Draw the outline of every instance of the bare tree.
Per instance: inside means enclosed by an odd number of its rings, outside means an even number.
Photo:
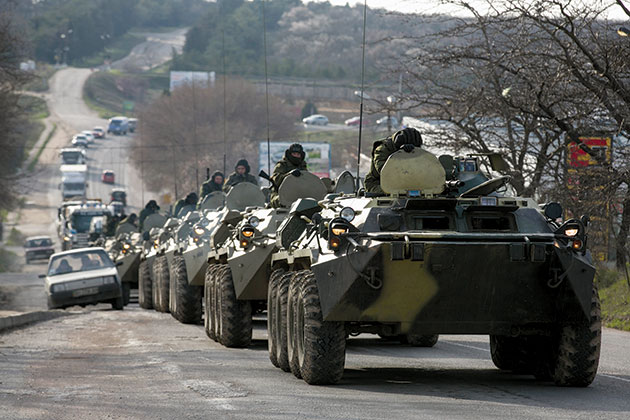
[[[619,223],[608,211],[621,201],[629,205],[629,163],[626,147],[629,136],[630,76],[628,65],[630,44],[616,35],[616,27],[605,19],[605,12],[615,4],[611,1],[579,2],[568,0],[515,0],[487,1],[486,7],[475,8],[465,1],[446,1],[467,10],[472,18],[454,18],[445,29],[414,43],[397,72],[404,70],[407,96],[401,101],[418,116],[443,123],[440,142],[450,149],[483,152],[502,149],[511,167],[510,174],[517,192],[543,199],[562,199],[573,214],[591,213],[596,223],[591,230],[595,235],[609,224],[615,224],[617,264],[624,267],[627,256],[626,242],[630,225],[630,212],[624,209]],[[572,175],[574,183],[570,184],[566,163],[567,147],[573,143],[588,153],[599,165]],[[616,141],[614,159],[611,163],[579,139],[595,135],[613,135]]]
[[[18,89],[27,79],[27,75],[19,69],[19,63],[23,56],[23,43],[19,33],[14,24],[13,12],[14,4],[12,0],[4,3],[0,9],[0,149],[3,153],[0,153],[0,208],[9,208],[15,203],[16,195],[12,187],[17,166],[22,160],[23,149],[18,146],[24,141],[18,134],[20,127],[23,122],[24,116],[18,104]]]
[[[139,114],[141,124],[140,137],[134,148],[133,158],[137,167],[142,167],[147,186],[154,191],[169,190],[179,197],[194,189],[203,181],[204,169],[223,170],[223,155],[227,158],[227,172],[231,171],[237,160],[244,158],[249,160],[252,170],[256,170],[259,142],[267,140],[265,95],[258,93],[253,85],[242,79],[227,80],[224,117],[223,85],[220,81],[213,87],[187,85],[177,89],[170,95],[164,95]],[[293,119],[279,99],[271,97],[269,102],[270,140],[291,140],[294,133]],[[226,132],[224,145],[224,122]]]

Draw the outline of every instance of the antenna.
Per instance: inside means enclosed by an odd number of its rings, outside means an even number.
[[[361,151],[362,135],[363,119],[364,97],[364,87],[365,65],[366,32],[367,10],[367,0],[364,0],[363,32],[362,45],[362,64],[361,77],[360,110],[360,114],[358,142],[357,162],[356,183],[356,194],[358,194],[360,187],[360,169]]]
[[[223,159],[223,174],[227,173],[226,172],[226,167],[227,145],[227,139],[226,111],[226,89],[227,79],[225,59],[225,30],[226,29],[222,28],[222,59],[223,81],[223,144],[224,148]]]
[[[267,54],[266,20],[265,7],[265,0],[263,0],[262,3],[263,25],[264,60],[265,82],[266,115],[267,143],[267,159],[268,173],[271,173],[270,137],[269,109],[268,79]]]

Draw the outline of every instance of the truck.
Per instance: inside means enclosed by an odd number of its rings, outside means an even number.
[[[87,180],[87,165],[83,164],[76,164],[74,165],[62,165],[61,168],[62,177],[60,187],[63,200],[73,197],[85,197],[87,186],[86,178]]]
[[[108,124],[107,133],[111,133],[119,135],[126,135],[129,130],[129,118],[122,116],[117,116],[110,119]]]
[[[63,148],[60,152],[60,156],[62,165],[82,165],[86,164],[86,155],[84,149],[76,148]]]
[[[65,250],[88,247],[90,243],[103,235],[103,228],[107,222],[107,218],[111,216],[111,210],[105,205],[96,201],[92,201],[74,206],[69,206],[66,210],[67,217],[64,221],[61,227],[62,235],[62,249]]]

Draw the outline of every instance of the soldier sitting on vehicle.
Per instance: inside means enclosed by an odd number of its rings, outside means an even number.
[[[383,193],[380,183],[380,174],[382,169],[390,155],[399,150],[403,150],[408,153],[412,152],[415,147],[421,147],[423,143],[422,137],[419,131],[414,128],[405,128],[384,139],[374,142],[372,152],[372,157],[370,170],[365,179],[366,192],[371,193]]]
[[[181,199],[177,201],[173,214],[176,217],[180,218],[184,216],[190,211],[195,209],[198,199],[196,192],[192,192],[187,195],[185,199]]]
[[[145,219],[150,215],[156,213],[160,210],[160,208],[155,200],[150,200],[145,206],[143,210],[140,212],[139,219],[139,230],[142,231],[143,229],[143,224]]]
[[[295,143],[287,148],[281,160],[276,163],[271,178],[275,186],[270,196],[270,202],[273,207],[279,207],[279,198],[277,189],[279,188],[285,178],[291,173],[296,176],[300,176],[300,170],[307,170],[307,164],[305,161],[305,153],[301,144]]]
[[[222,191],[224,183],[224,174],[219,171],[215,171],[209,179],[204,182],[200,188],[199,197],[199,201],[203,201],[204,197],[214,192]]]
[[[137,216],[135,213],[131,213],[131,214],[119,222],[117,227],[119,227],[124,224],[128,224],[127,223],[132,225],[135,227],[137,227]]]
[[[228,192],[232,186],[242,182],[249,182],[255,185],[259,185],[258,184],[256,177],[250,174],[250,167],[246,159],[242,159],[237,162],[235,168],[235,172],[229,175],[223,187],[224,192]]]

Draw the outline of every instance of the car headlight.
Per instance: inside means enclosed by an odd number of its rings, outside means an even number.
[[[341,211],[339,216],[348,222],[352,222],[350,221],[354,220],[356,214],[354,210],[350,207],[344,207]]]
[[[251,216],[248,220],[248,222],[252,227],[256,228],[260,224],[260,220],[259,218],[255,216]]]
[[[50,289],[51,293],[55,293],[67,290],[65,284],[61,283],[59,284],[55,284],[51,285]]]
[[[107,277],[103,277],[103,284],[115,284],[116,282],[116,277],[114,276],[105,276]]]
[[[70,241],[70,237],[66,236],[64,236],[63,239],[63,241],[67,242]]]

